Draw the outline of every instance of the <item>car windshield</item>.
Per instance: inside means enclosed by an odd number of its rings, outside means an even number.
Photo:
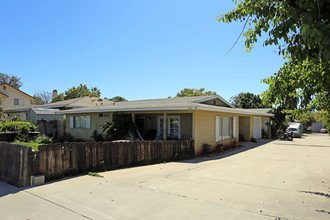
[[[289,128],[286,130],[291,131],[297,131],[297,129],[293,128]]]

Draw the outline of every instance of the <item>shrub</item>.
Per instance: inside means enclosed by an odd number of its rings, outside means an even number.
[[[26,142],[30,141],[29,132],[33,132],[37,131],[37,126],[32,123],[28,122],[14,121],[6,121],[1,124],[0,125],[0,129],[2,132],[6,132],[10,131],[13,132],[17,132],[17,135],[15,139],[21,141]]]
[[[104,137],[100,134],[96,131],[98,130],[94,130],[92,136],[91,137],[95,140],[93,141],[99,142],[103,142],[104,141]]]
[[[36,143],[41,144],[49,144],[53,142],[53,141],[52,139],[45,135],[39,135],[41,136],[37,136],[37,138],[35,140]]]
[[[102,130],[102,134],[105,136],[105,140],[109,141],[127,139],[135,132],[135,126],[133,122],[132,121],[131,115],[124,115],[114,114],[113,117],[113,121],[111,122],[107,122],[101,126]]]

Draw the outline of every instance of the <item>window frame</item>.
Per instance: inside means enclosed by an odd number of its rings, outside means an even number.
[[[215,119],[215,141],[222,141],[232,139],[236,137],[236,133],[235,135],[236,129],[236,117],[234,116],[216,116]]]
[[[179,141],[181,138],[181,119],[179,115],[169,115],[171,116],[167,116],[167,137],[176,139],[177,138]],[[163,125],[163,127],[161,127],[161,120],[163,120],[162,124],[163,122],[164,123],[164,116],[158,116],[157,119],[157,136],[159,136],[163,137],[165,133],[160,131],[164,128],[164,124]],[[177,136],[177,137],[173,136],[175,135],[172,136],[171,129],[171,119],[178,120],[178,126],[177,131],[178,129]]]
[[[24,99],[20,98],[14,98],[14,105],[17,106],[24,106]]]
[[[70,116],[70,128],[75,128],[90,129],[91,125],[90,120],[90,116]],[[79,123],[79,126],[76,125]]]

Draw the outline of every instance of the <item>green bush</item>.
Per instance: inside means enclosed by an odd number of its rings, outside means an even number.
[[[53,140],[47,136],[45,135],[40,135],[35,139],[35,143],[42,144],[49,144],[53,142]]]
[[[100,135],[97,131],[98,130],[94,130],[92,136],[91,136],[94,140],[96,142],[103,142],[104,140],[104,138],[101,133]]]
[[[0,131],[5,132],[9,132],[7,131],[13,132],[17,132],[17,135],[15,139],[21,141],[26,142],[30,141],[29,132],[36,132],[37,130],[37,126],[32,123],[28,122],[14,121],[6,121],[2,123],[0,123]]]

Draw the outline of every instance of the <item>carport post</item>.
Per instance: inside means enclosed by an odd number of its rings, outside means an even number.
[[[163,116],[164,120],[164,140],[167,140],[167,113],[164,113],[164,118]]]
[[[132,113],[132,122],[135,126],[136,121],[135,123],[135,113]],[[135,132],[132,134],[133,138],[134,140],[135,138]]]

